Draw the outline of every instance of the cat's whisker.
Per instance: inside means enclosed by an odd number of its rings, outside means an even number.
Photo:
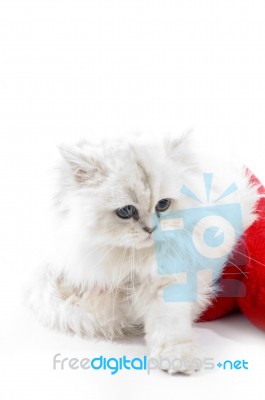
[[[94,254],[98,252],[98,250],[104,249],[104,248],[112,250],[112,249],[116,247],[115,245],[111,246],[110,245],[117,242],[118,241],[125,235],[122,234],[117,237],[113,238],[113,239],[98,245],[93,248],[93,251],[87,253],[85,257],[84,256],[83,261],[85,261],[90,258],[92,254]]]
[[[119,272],[118,276],[116,290],[113,298],[112,311],[112,316],[114,321],[115,313],[115,303],[118,292],[118,291],[120,288],[119,286],[121,282],[120,283],[120,279],[122,272],[126,255],[127,251],[127,248],[125,248],[123,254],[123,255],[120,259],[118,266],[118,270]]]
[[[261,262],[256,259],[249,256],[250,255],[245,256],[247,255],[243,253],[238,251],[235,249],[234,251],[239,254],[243,256],[244,256],[248,257],[246,258],[257,263],[260,265],[265,266],[265,264]]]

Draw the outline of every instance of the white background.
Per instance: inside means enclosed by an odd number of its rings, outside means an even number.
[[[265,336],[241,316],[232,316],[218,321],[198,325],[196,329],[204,352],[217,361],[227,359],[248,359],[250,370],[203,372],[193,377],[170,377],[161,372],[155,372],[148,376],[139,371],[125,372],[112,376],[107,372],[75,371],[52,371],[52,357],[56,352],[65,357],[122,356],[134,357],[146,354],[143,339],[113,344],[103,342],[93,343],[49,331],[38,324],[22,304],[21,288],[40,261],[45,250],[51,192],[50,181],[57,143],[74,141],[81,137],[129,135],[133,132],[144,132],[150,135],[163,135],[168,132],[178,133],[187,128],[194,128],[197,146],[222,155],[224,164],[237,156],[265,182],[264,158],[265,128],[265,6],[264,0],[159,0],[93,0],[31,0],[0,0],[0,136],[1,206],[0,301],[1,307],[0,354],[2,399],[74,399],[83,397],[91,399],[180,398],[229,399],[235,397],[242,399],[263,397],[264,386]]]

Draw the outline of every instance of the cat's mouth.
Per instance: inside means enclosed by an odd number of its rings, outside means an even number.
[[[151,235],[148,235],[148,236],[144,238],[144,239],[137,243],[137,247],[140,248],[150,247],[154,245],[154,241]]]
[[[126,242],[127,247],[131,247],[138,248],[138,249],[151,247],[154,245],[154,241],[152,233],[148,233],[143,234],[143,231],[141,234],[137,233],[135,233],[129,238],[128,239],[127,244]]]

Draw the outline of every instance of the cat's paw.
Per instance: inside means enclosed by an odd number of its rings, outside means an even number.
[[[199,355],[197,344],[192,340],[191,340],[174,343],[169,343],[152,350],[151,357],[156,359],[158,363],[160,369],[166,371],[170,374],[182,373],[183,374],[190,375],[201,369],[201,361]]]

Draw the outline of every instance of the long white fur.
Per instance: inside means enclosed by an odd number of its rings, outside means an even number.
[[[180,195],[179,190],[184,183],[198,193],[202,185],[202,167],[192,152],[189,138],[183,137],[175,140],[167,140],[160,143],[144,142],[141,138],[125,141],[106,141],[96,146],[84,141],[72,147],[61,147],[62,160],[59,166],[60,174],[54,205],[57,216],[56,228],[53,234],[52,245],[46,260],[36,273],[27,297],[30,306],[42,322],[51,327],[89,337],[102,336],[109,338],[120,337],[129,332],[145,332],[147,344],[151,355],[158,357],[176,358],[195,357],[197,353],[192,327],[195,320],[210,302],[212,284],[209,277],[202,277],[197,301],[192,303],[168,303],[163,300],[162,292],[166,286],[178,281],[179,277],[158,275],[152,236],[142,228],[151,225],[151,217],[159,200],[165,198],[172,198],[171,210],[194,207],[193,200]],[[239,202],[242,210],[244,229],[248,228],[256,219],[255,206],[258,198],[257,187],[251,185],[245,170],[241,170],[215,177],[213,191],[219,193],[234,179],[240,190],[222,202]],[[115,213],[115,209],[132,203],[139,211],[141,221],[121,220]],[[191,373],[190,367],[176,367],[168,371]]]

